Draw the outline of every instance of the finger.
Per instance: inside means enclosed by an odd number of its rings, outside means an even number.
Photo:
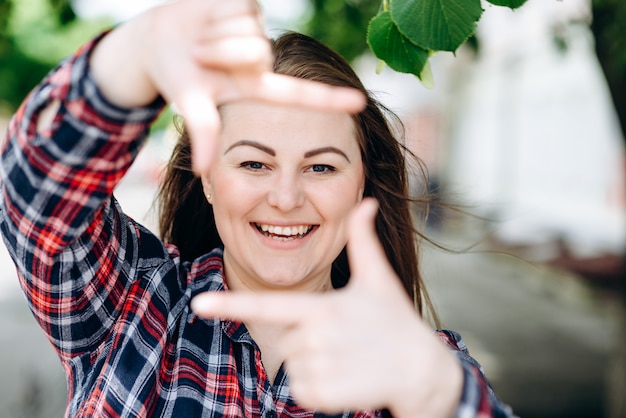
[[[315,312],[321,300],[315,295],[302,294],[291,292],[278,293],[226,292],[207,292],[198,295],[192,299],[191,304],[192,310],[199,316],[209,318],[218,318],[247,322],[261,322],[287,326],[296,325]]]
[[[196,42],[200,44],[207,42],[216,41],[229,37],[248,36],[256,36],[268,40],[264,28],[264,23],[258,19],[263,16],[257,15],[251,15],[247,14],[219,20],[209,23],[210,26],[201,32],[197,38]]]
[[[225,71],[230,71],[258,73],[270,71],[272,66],[273,58],[269,41],[265,38],[255,35],[251,36],[243,36],[229,37],[209,42],[202,42],[196,45],[192,52],[194,59],[201,65],[215,69]]]
[[[190,136],[191,143],[192,161],[193,171],[199,175],[204,174],[208,171],[213,157],[217,150],[218,136],[220,131],[221,123],[220,117],[215,104],[208,94],[193,91],[181,94],[181,98],[176,104],[179,108],[185,120],[185,124]]]
[[[376,200],[371,198],[365,198],[354,211],[351,215],[348,227],[348,239],[347,250],[351,271],[351,277],[360,277],[378,276],[382,273],[387,274],[386,270],[390,269],[389,263],[386,256],[375,229],[375,218],[378,211],[378,204]]]
[[[282,105],[293,105],[307,107],[321,110],[338,111],[345,111],[351,113],[358,113],[365,107],[366,99],[363,93],[353,88],[331,86],[323,83],[268,72],[263,74],[255,81],[256,85],[249,89],[252,93],[251,98]]]
[[[191,16],[197,16],[206,17],[207,20],[212,23],[242,15],[248,15],[257,16],[262,13],[260,6],[257,0],[233,0],[221,1],[216,5],[217,1],[197,0],[187,0],[187,5],[191,11]],[[176,7],[176,1],[173,6]]]

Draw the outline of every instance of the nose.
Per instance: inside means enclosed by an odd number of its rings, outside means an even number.
[[[268,196],[268,203],[272,206],[283,212],[287,212],[302,206],[304,204],[305,198],[300,177],[297,173],[291,173],[283,171],[282,172],[276,173],[275,180],[271,186]]]

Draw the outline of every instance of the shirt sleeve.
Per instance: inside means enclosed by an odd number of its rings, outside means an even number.
[[[455,355],[459,360],[463,370],[463,384],[462,395],[454,418],[512,418],[516,417],[510,407],[502,402],[496,395],[490,385],[486,377],[482,366],[473,358],[469,354],[467,347],[459,334],[453,331],[447,330],[438,330],[437,334],[443,342],[447,344]]]
[[[21,284],[36,318],[61,356],[72,356],[94,349],[94,345],[112,326],[123,302],[123,297],[136,274],[137,249],[142,229],[124,216],[112,196],[113,190],[131,164],[148,134],[150,124],[155,120],[165,103],[160,98],[146,108],[122,109],[108,102],[100,92],[89,70],[89,56],[102,34],[59,65],[32,91],[11,120],[3,143],[0,164],[0,229],[8,249],[17,267]],[[37,123],[41,112],[52,103],[59,105],[50,128],[43,132],[37,133]]]

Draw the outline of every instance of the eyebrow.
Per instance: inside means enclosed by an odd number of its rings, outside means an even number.
[[[331,146],[327,146],[309,151],[307,151],[304,155],[305,158],[309,158],[320,154],[327,153],[334,153],[338,154],[344,158],[350,163],[350,160],[346,154],[341,150],[335,147]]]
[[[242,146],[250,146],[258,149],[272,156],[276,156],[275,150],[260,143],[252,140],[240,140],[229,147],[224,153],[225,154],[237,147]],[[304,154],[304,158],[308,158],[316,156],[325,153],[335,153],[343,157],[350,163],[350,160],[347,155],[343,151],[338,148],[332,146],[328,146],[308,151]]]
[[[234,148],[241,146],[250,146],[258,149],[272,156],[276,156],[276,152],[273,149],[255,141],[249,140],[240,140],[229,147],[224,153],[224,155],[230,151]]]

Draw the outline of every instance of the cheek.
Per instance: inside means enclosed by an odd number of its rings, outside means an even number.
[[[342,224],[346,222],[350,214],[362,199],[362,186],[357,182],[349,182],[345,184],[328,185],[324,187],[319,187],[316,191],[315,202],[316,200],[319,210],[326,214],[327,220],[331,219],[335,222]]]
[[[236,170],[226,169],[221,169],[213,176],[211,186],[214,195],[217,203],[218,200],[225,204],[231,205],[238,202],[241,204],[249,198],[251,198],[259,193],[260,188],[252,181],[241,175]]]
[[[217,181],[212,184],[212,193],[213,191],[212,201],[213,211],[216,224],[221,233],[227,225],[233,219],[241,216],[249,205],[249,199],[252,197],[249,191],[241,190],[241,186],[237,182]]]

